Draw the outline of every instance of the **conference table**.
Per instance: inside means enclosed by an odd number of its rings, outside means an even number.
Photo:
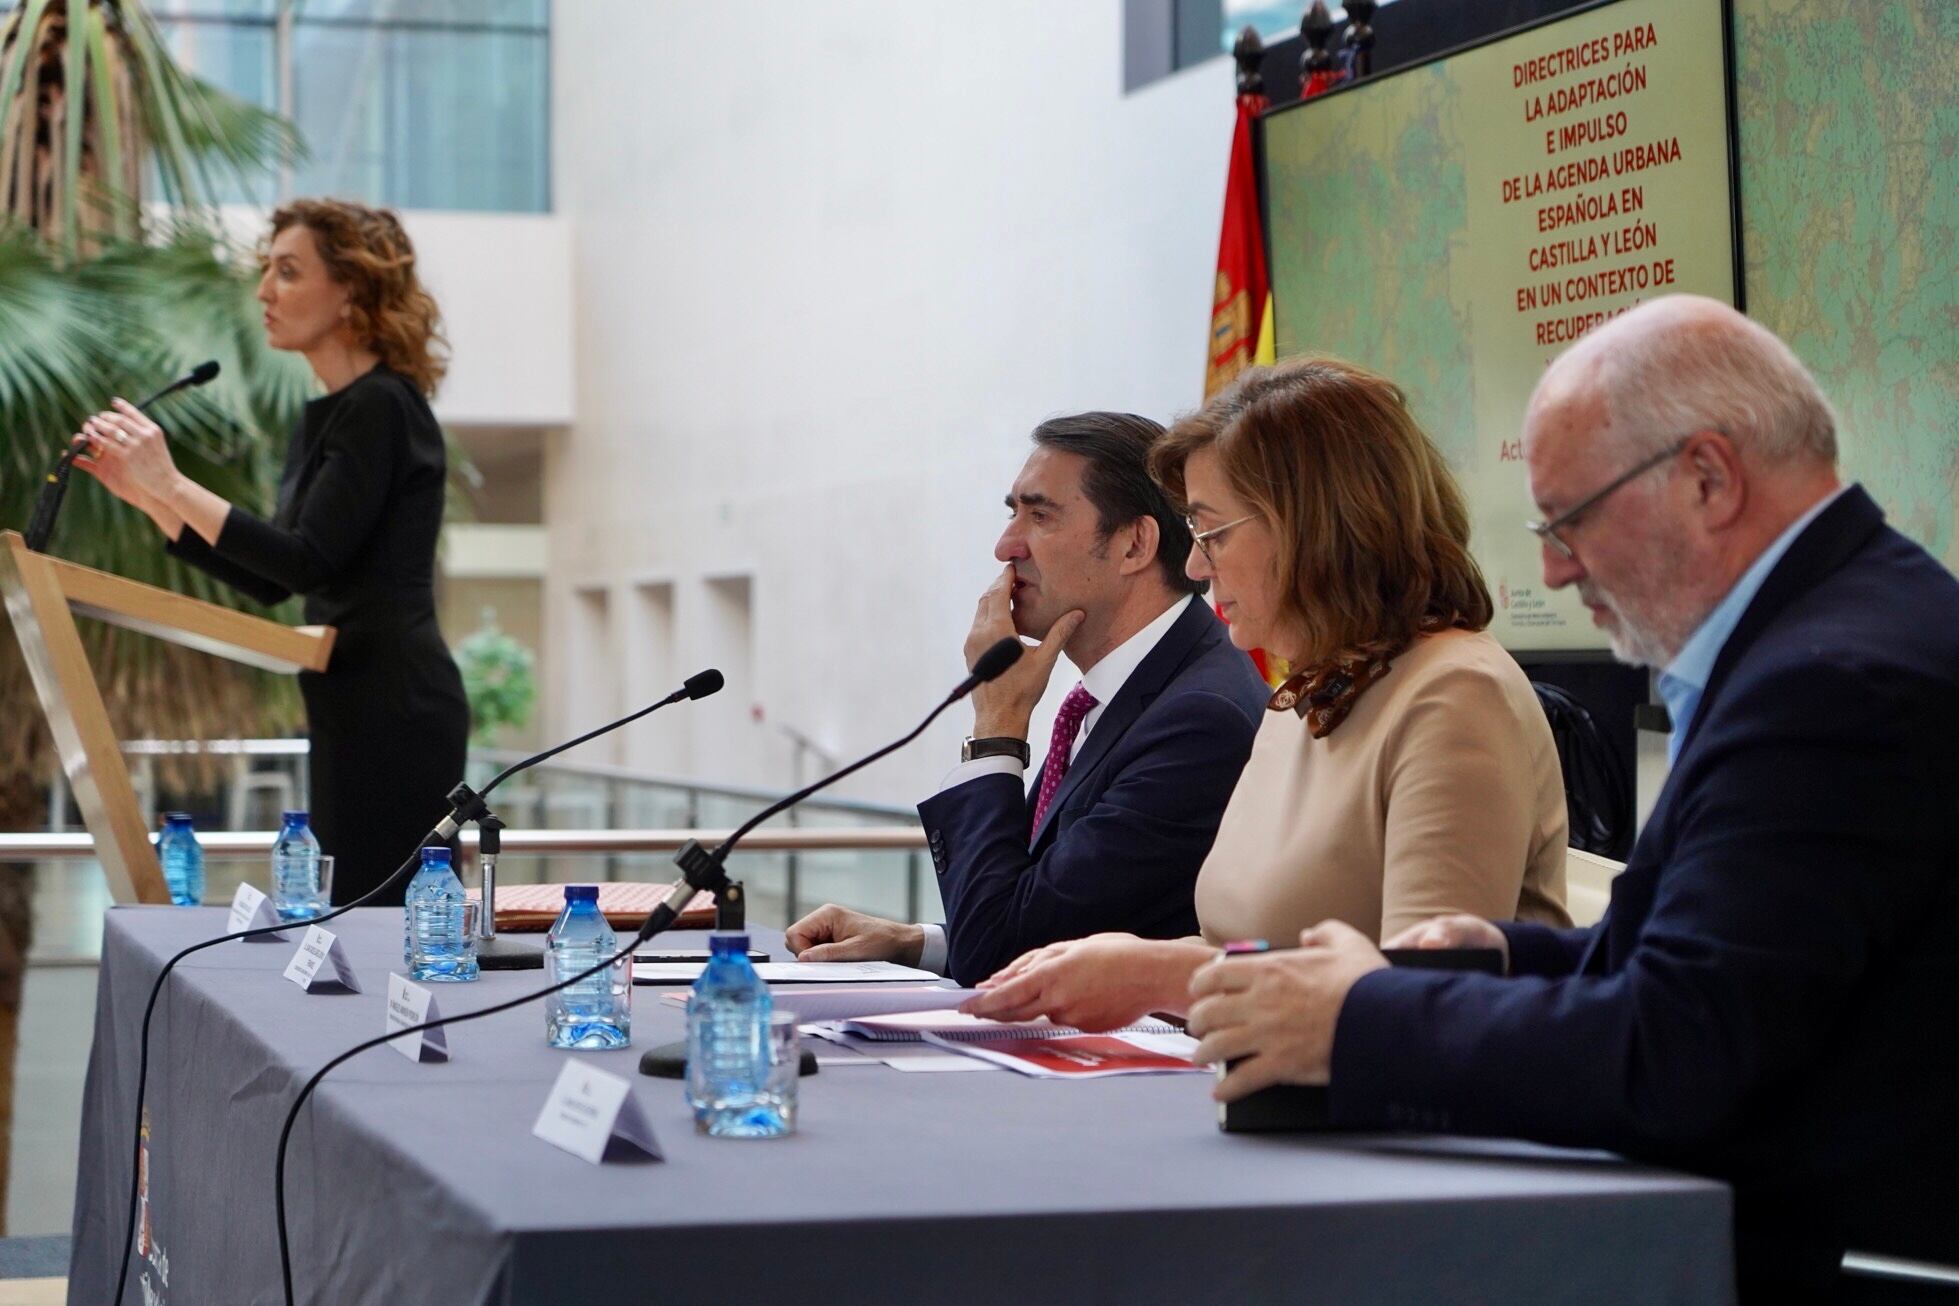
[[[678,1081],[637,1075],[640,1051],[683,1036],[683,1014],[644,986],[635,993],[631,1049],[587,1054],[548,1048],[541,1002],[448,1029],[449,1060],[417,1063],[381,1046],[334,1070],[301,1113],[288,1157],[287,1186],[297,1299],[303,1303],[470,1304],[814,1300],[923,1301],[1731,1302],[1730,1192],[1723,1185],[1594,1153],[1426,1135],[1227,1135],[1217,1129],[1209,1075],[1175,1075],[1053,1082],[1007,1072],[905,1073],[883,1064],[826,1064],[802,1082],[798,1132],[777,1140],[715,1140],[695,1132]],[[299,1086],[335,1053],[383,1032],[388,975],[402,966],[400,910],[373,908],[334,922],[363,992],[311,994],[281,977],[297,942],[219,944],[177,967],[156,1010],[148,1101],[148,1257],[133,1257],[125,1301],[181,1306],[282,1301],[272,1186],[277,1132]],[[79,1159],[70,1301],[111,1302],[128,1181],[138,1036],[147,990],[171,953],[224,930],[222,910],[119,906],[106,912],[101,978]],[[631,1078],[665,1159],[591,1163],[532,1136],[532,1125],[568,1056]],[[540,971],[519,971],[434,988],[443,1015],[470,1010],[543,986]],[[780,932],[756,929],[752,945],[783,957]],[[704,947],[704,936],[675,934],[673,947]]]

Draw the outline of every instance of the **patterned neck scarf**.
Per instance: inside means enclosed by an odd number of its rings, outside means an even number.
[[[1312,738],[1324,738],[1342,723],[1365,691],[1389,672],[1392,664],[1414,641],[1410,638],[1387,638],[1350,645],[1323,661],[1300,669],[1279,685],[1266,705],[1270,711],[1294,711],[1307,722]],[[1463,624],[1460,620],[1429,616],[1419,623],[1418,634],[1424,635]]]

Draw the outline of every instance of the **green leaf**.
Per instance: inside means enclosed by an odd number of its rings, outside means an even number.
[[[70,0],[66,13],[66,28],[63,99],[65,122],[64,161],[61,191],[61,224],[64,250],[72,259],[79,245],[79,205],[81,196],[83,131],[87,118],[87,42],[81,29],[86,21],[86,8],[82,22],[77,22],[76,0]]]
[[[110,58],[105,13],[100,6],[90,6],[87,11],[86,41],[92,67],[91,86],[94,96],[104,200],[109,209],[111,230],[117,237],[132,238],[137,234],[137,197],[126,192],[120,183],[125,172],[121,126],[121,105],[114,79],[115,67]]]

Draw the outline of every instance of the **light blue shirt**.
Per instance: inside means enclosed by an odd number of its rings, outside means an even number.
[[[1846,485],[1814,504],[1765,549],[1697,628],[1657,679],[1656,688],[1667,708],[1672,726],[1668,744],[1669,764],[1676,760],[1718,657],[1740,619],[1771,572],[1796,539],[1819,514],[1850,487]]]

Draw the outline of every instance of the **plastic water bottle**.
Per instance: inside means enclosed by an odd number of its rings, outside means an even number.
[[[693,988],[688,1010],[687,1094],[699,1131],[718,1137],[775,1137],[789,1132],[790,1124],[765,1092],[769,1059],[768,1032],[773,997],[747,957],[748,939],[745,934],[717,933],[710,936],[711,957]]]
[[[191,814],[182,812],[172,812],[165,815],[165,826],[159,837],[157,850],[172,901],[177,906],[195,906],[200,904],[204,895],[205,881],[202,849],[194,833]]]
[[[615,995],[615,968],[608,967],[546,997],[546,1040],[552,1047],[600,1050],[624,1047],[630,1043],[630,983]],[[619,951],[614,932],[597,906],[597,886],[566,885],[564,907],[547,934],[547,977],[550,984],[583,973]]]
[[[305,810],[287,810],[282,813],[282,824],[271,853],[273,905],[279,917],[286,921],[306,920],[324,913],[326,907],[320,885],[320,845],[310,828]]]
[[[410,978],[420,981],[468,982],[479,977],[479,965],[472,942],[467,936],[463,910],[468,897],[451,864],[451,850],[443,845],[420,849],[420,867],[405,892],[405,948]]]

